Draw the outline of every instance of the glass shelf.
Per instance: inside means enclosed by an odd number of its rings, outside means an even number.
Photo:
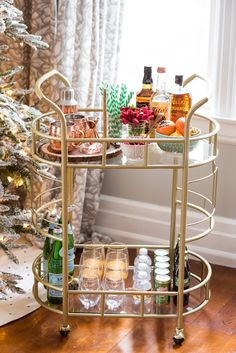
[[[78,168],[113,169],[162,169],[183,168],[183,153],[162,151],[156,142],[150,142],[148,145],[148,158],[147,165],[145,165],[145,159],[141,158],[135,160],[127,158],[121,150],[112,158],[106,155],[106,161],[102,164],[102,155],[98,159],[96,155],[90,155],[86,161],[81,161],[81,157],[76,158],[75,156],[71,157],[68,154],[68,166],[72,168],[80,167]],[[189,154],[189,168],[209,163],[218,156],[214,153],[214,144],[209,142],[208,140],[200,140],[197,145]],[[38,148],[37,155],[45,160],[45,162],[50,161],[55,165],[60,166],[61,160],[61,155],[52,156],[45,153],[42,155]],[[116,147],[116,151],[120,149]]]
[[[156,143],[150,143],[148,149],[148,164],[147,168],[170,168],[174,167],[181,168],[183,161],[183,153],[171,152],[167,152],[160,149]],[[209,144],[209,142],[205,140],[200,140],[196,148],[189,153],[189,167],[193,167],[196,165],[204,164],[209,162],[216,158],[213,153],[213,144]],[[141,167],[145,168],[143,159],[135,160],[131,160],[127,158],[122,153],[119,156],[106,160],[106,165],[109,167],[121,166],[131,168]]]

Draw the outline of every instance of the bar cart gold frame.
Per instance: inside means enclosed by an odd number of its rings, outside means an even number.
[[[41,87],[43,82],[54,76],[63,82],[66,86],[70,86],[69,81],[55,69],[40,77],[36,84],[35,91],[40,100],[51,108],[51,112],[42,115],[34,120],[32,124],[32,156],[37,161],[61,168],[61,186],[44,191],[35,197],[34,202],[55,189],[61,189],[61,199],[50,201],[36,209],[32,208],[34,226],[44,236],[57,239],[54,235],[50,235],[39,227],[37,219],[40,211],[61,202],[63,222],[62,228],[63,232],[63,287],[59,288],[48,283],[41,274],[42,254],[35,259],[32,267],[34,276],[33,294],[38,303],[47,309],[62,315],[62,323],[59,331],[66,337],[70,330],[68,322],[68,316],[129,317],[164,317],[177,319],[176,331],[173,338],[175,343],[180,345],[184,340],[184,317],[202,309],[208,302],[210,298],[210,292],[209,283],[212,273],[210,264],[201,256],[189,250],[189,254],[202,263],[202,276],[191,273],[191,277],[199,283],[184,291],[184,271],[185,243],[200,239],[210,233],[213,228],[217,185],[217,167],[215,163],[218,154],[217,143],[217,134],[219,130],[219,125],[215,120],[209,117],[201,117],[207,120],[208,132],[195,137],[191,137],[191,141],[205,140],[211,147],[211,154],[204,160],[189,164],[189,151],[190,141],[189,132],[191,119],[198,108],[207,102],[209,98],[205,97],[193,105],[186,119],[185,128],[185,137],[181,139],[166,137],[160,142],[183,143],[182,163],[168,164],[150,164],[149,159],[149,149],[150,143],[158,143],[161,139],[155,138],[145,138],[141,140],[144,144],[144,157],[142,163],[125,165],[107,163],[106,155],[107,145],[111,143],[124,142],[140,142],[140,138],[127,138],[123,139],[107,137],[106,89],[103,91],[103,108],[82,108],[77,111],[90,112],[100,112],[104,115],[102,127],[103,135],[99,140],[102,145],[102,156],[100,164],[95,163],[71,162],[68,157],[67,143],[72,142],[80,143],[86,140],[79,138],[68,138],[66,131],[66,119],[60,108],[43,94]],[[170,265],[173,270],[176,223],[176,209],[179,204],[181,208],[180,226],[179,265],[179,284],[178,291],[159,292],[153,291],[140,291],[128,290],[124,292],[117,291],[113,294],[128,295],[140,295],[141,300],[140,313],[105,313],[105,296],[110,292],[105,290],[95,291],[101,295],[100,309],[99,313],[89,312],[69,312],[69,294],[83,294],[85,291],[68,289],[68,266],[67,249],[68,245],[67,234],[67,225],[69,217],[67,210],[69,205],[73,203],[73,168],[126,169],[172,169],[172,188],[170,230],[170,246],[144,245],[127,245],[127,247],[137,249],[144,247],[149,249],[170,248]],[[177,296],[177,313],[161,314],[145,314],[145,299],[146,294],[153,295],[162,295]],[[61,150],[60,161],[48,160],[41,156],[38,147],[40,139],[49,139],[61,142]],[[63,299],[62,310],[49,305],[40,298],[38,288],[39,282],[48,288],[62,291]],[[57,115],[61,123],[61,137],[50,136],[41,131],[41,122],[43,118],[52,114]],[[196,307],[184,313],[183,302],[183,295],[204,287],[204,300]],[[188,185],[212,177],[212,191],[210,199],[199,193],[188,189]],[[211,163],[211,172],[206,176],[189,181],[189,168]],[[188,227],[205,221],[209,222],[207,229],[199,234],[187,238],[185,232]],[[195,194],[211,206],[211,212],[202,207],[188,202],[188,193]],[[204,219],[196,222],[187,224],[187,207],[204,214]],[[198,75],[194,74],[184,82],[185,86],[194,79],[198,78],[208,83],[206,79]],[[178,170],[182,170],[182,181],[181,188],[177,186],[178,178]],[[88,138],[87,142],[99,142],[94,138]],[[181,194],[181,200],[176,199],[178,190]],[[76,249],[82,247],[86,244],[75,244]],[[102,244],[105,248],[111,244]],[[94,293],[87,290],[86,294]],[[91,248],[97,244],[90,244]],[[119,247],[113,244],[114,248]]]

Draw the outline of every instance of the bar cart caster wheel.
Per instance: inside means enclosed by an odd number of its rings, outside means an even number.
[[[60,329],[60,333],[62,337],[67,337],[70,331],[70,327],[68,324],[67,327],[61,326]]]
[[[183,329],[176,329],[176,333],[173,337],[174,343],[179,346],[181,346],[184,341],[185,338],[184,337]]]

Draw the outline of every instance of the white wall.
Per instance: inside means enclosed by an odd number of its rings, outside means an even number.
[[[147,171],[143,170],[112,170],[105,173],[105,179],[102,192],[104,194],[149,203],[166,206],[170,206],[170,201],[171,171],[155,170],[151,170]],[[219,169],[216,215],[223,217],[236,219],[236,145],[224,144],[219,144],[219,156],[217,162]],[[200,167],[195,170],[190,172],[194,175],[204,173],[205,168],[200,169]],[[207,193],[208,185],[203,188],[204,193]]]
[[[113,236],[114,239],[130,243],[163,243],[167,242],[169,231],[170,199],[171,193],[171,171],[155,170],[143,171],[145,170],[114,170],[105,172],[105,178],[102,193],[102,200],[96,223],[98,229]],[[219,144],[219,155],[217,162],[219,169],[217,201],[216,216],[216,224],[212,234],[205,238],[191,244],[190,248],[197,251],[213,263],[236,267],[236,152],[236,142],[233,137],[226,138],[221,136],[220,141],[224,142]],[[206,175],[209,165],[191,170],[190,177]],[[208,196],[211,189],[209,182],[203,182],[197,189]],[[229,127],[230,134],[235,137],[235,130]]]

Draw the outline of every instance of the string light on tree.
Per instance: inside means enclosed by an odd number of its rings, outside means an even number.
[[[31,91],[15,87],[14,82],[14,76],[23,70],[22,66],[8,68],[4,71],[4,63],[8,61],[7,55],[8,45],[2,43],[5,37],[18,42],[21,48],[26,44],[34,48],[48,48],[48,45],[42,41],[40,36],[34,36],[27,31],[27,27],[23,22],[23,13],[13,6],[13,0],[0,1],[0,31],[1,35],[0,56],[1,67],[0,70],[0,175],[0,248],[3,249],[11,261],[18,263],[18,260],[13,251],[15,247],[19,248],[22,245],[16,242],[21,235],[20,232],[25,233],[37,234],[30,222],[30,214],[23,209],[25,195],[27,195],[26,186],[29,185],[31,172],[34,170],[40,170],[42,164],[36,163],[32,160],[29,152],[31,136],[31,121],[40,114],[37,110],[21,103],[25,95]],[[19,293],[22,291],[15,285],[21,277],[14,274],[5,274],[0,271],[0,299],[7,299],[6,288]],[[43,169],[40,175],[44,175]]]

